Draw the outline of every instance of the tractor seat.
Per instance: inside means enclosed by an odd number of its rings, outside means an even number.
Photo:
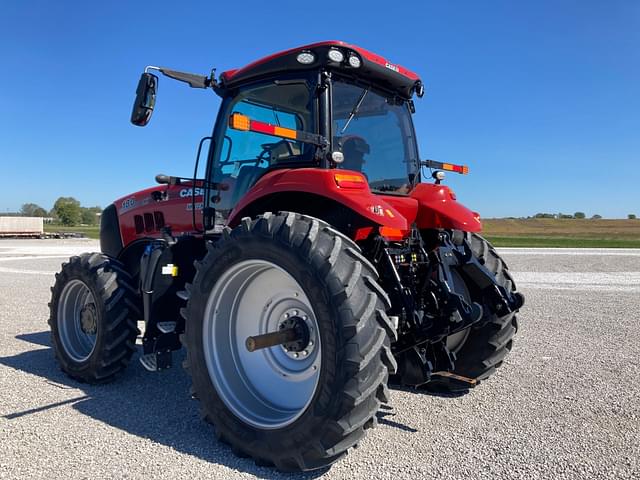
[[[238,173],[235,184],[233,188],[232,201],[231,205],[235,207],[241,199],[244,194],[249,190],[265,170],[264,168],[246,165],[241,168]]]

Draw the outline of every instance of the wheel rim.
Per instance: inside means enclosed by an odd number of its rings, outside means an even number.
[[[311,402],[315,393],[321,368],[321,348],[317,321],[311,304],[299,283],[285,270],[270,262],[256,259],[243,261],[231,267],[216,282],[209,295],[203,325],[203,350],[209,375],[221,399],[232,412],[246,423],[258,428],[271,429],[281,428],[292,423],[302,415]],[[289,351],[283,344],[249,352],[245,345],[247,337],[269,333],[288,326],[287,322],[294,317],[305,323],[309,333],[309,342],[301,352]]]
[[[94,296],[89,287],[83,281],[75,279],[68,282],[63,288],[58,305],[57,322],[60,339],[63,347],[68,356],[77,362],[82,362],[89,358],[95,348],[97,336],[97,310]]]
[[[449,351],[456,353],[460,351],[467,339],[470,333],[471,327],[469,327],[461,331],[448,336],[446,339],[446,345]],[[454,289],[456,293],[461,294],[467,303],[471,303],[472,301],[469,290],[464,280],[458,272],[454,270],[451,271]]]

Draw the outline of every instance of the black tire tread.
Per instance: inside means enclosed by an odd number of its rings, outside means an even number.
[[[395,372],[395,363],[390,352],[390,339],[397,335],[385,312],[389,299],[377,282],[378,275],[374,267],[361,256],[359,247],[350,239],[316,218],[289,212],[274,214],[268,212],[254,219],[244,218],[238,227],[224,234],[216,244],[208,248],[208,253],[197,268],[193,284],[185,290],[193,295],[204,271],[215,259],[218,250],[249,234],[282,242],[315,272],[324,283],[341,324],[337,337],[342,337],[343,345],[337,344],[337,355],[343,368],[341,391],[333,393],[331,412],[318,418],[313,411],[313,422],[325,422],[319,438],[291,438],[286,445],[271,446],[245,440],[239,441],[241,433],[234,430],[233,421],[220,421],[224,413],[222,404],[214,407],[213,411],[206,411],[211,404],[200,403],[205,418],[216,426],[217,436],[231,444],[234,451],[251,456],[257,464],[272,464],[281,471],[310,470],[326,467],[340,458],[363,437],[366,429],[375,425],[375,416],[381,402],[388,399],[387,383],[389,374]],[[182,312],[188,326],[183,342],[187,349],[187,363],[192,371],[196,359],[191,356],[189,327],[192,307],[191,296],[186,308]],[[194,381],[194,396],[198,396]]]
[[[513,346],[513,338],[517,331],[517,318],[515,312],[499,317],[491,312],[485,313],[491,316],[482,327],[472,329],[467,340],[457,355],[457,359],[455,363],[455,373],[468,377],[482,380],[488,378],[498,368]],[[496,275],[497,282],[508,291],[515,291],[516,287],[508,271],[508,266],[487,240],[475,233],[465,233],[465,238],[470,245],[473,253],[484,265],[488,269]]]
[[[138,298],[132,284],[132,279],[120,262],[101,253],[87,253],[71,257],[68,262],[63,263],[61,271],[55,275],[56,281],[51,290],[50,315],[48,321],[52,334],[52,343],[55,356],[62,370],[73,379],[85,383],[96,384],[109,382],[125,369],[136,349],[135,342],[138,334],[137,323],[140,313]],[[60,295],[66,283],[73,279],[80,279],[92,290],[96,303],[96,307],[100,309],[99,316],[102,326],[99,331],[95,350],[86,361],[78,363],[67,355],[62,345],[57,326],[57,309]]]

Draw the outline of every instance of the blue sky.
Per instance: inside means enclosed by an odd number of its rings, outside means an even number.
[[[470,165],[470,176],[449,175],[446,181],[457,193],[458,199],[484,216],[527,216],[543,211],[622,217],[640,211],[640,2],[632,0],[441,1],[389,2],[228,2],[228,8],[221,2],[40,2],[26,1],[0,1],[0,175],[4,181],[0,194],[0,212],[17,210],[23,202],[35,202],[49,209],[58,196],[74,196],[87,206],[105,206],[116,198],[153,184],[155,173],[191,175],[198,139],[210,133],[219,103],[215,94],[161,78],[155,117],[145,129],[130,125],[129,118],[137,80],[145,65],[154,64],[205,74],[215,66],[219,72],[238,67],[272,52],[320,40],[341,39],[373,51],[420,74],[428,88],[414,115],[422,157]]]

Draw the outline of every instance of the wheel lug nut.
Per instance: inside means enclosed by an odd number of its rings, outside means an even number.
[[[289,318],[289,314],[287,313],[285,313],[284,316],[285,319]]]
[[[312,340],[310,340],[308,344],[310,345],[308,346],[313,346],[313,344],[314,344]]]
[[[297,316],[298,315],[298,311],[296,310],[294,310],[293,313],[294,316]]]
[[[307,356],[308,354],[308,353],[305,349],[302,353],[303,356]]]
[[[308,318],[305,314],[304,316],[303,314],[302,319],[306,321]]]
[[[298,358],[299,356],[299,354],[297,353],[295,353],[293,354],[294,358]]]

